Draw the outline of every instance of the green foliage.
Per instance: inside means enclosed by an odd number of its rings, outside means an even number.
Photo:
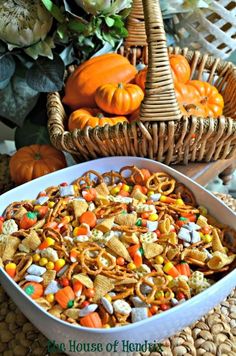
[[[54,59],[52,60],[45,58],[41,57],[37,59],[31,68],[27,71],[26,76],[26,80],[28,85],[32,88],[41,92],[50,92],[62,90],[64,71],[64,64],[62,60],[59,55],[54,54]]]
[[[48,143],[49,139],[46,125],[47,119],[46,112],[41,113],[40,106],[46,108],[46,101],[42,102],[37,100],[44,93],[61,90],[63,86],[65,67],[73,63],[79,63],[97,54],[99,55],[114,50],[128,34],[125,25],[125,18],[128,14],[131,6],[132,0],[97,0],[98,7],[88,12],[85,7],[81,8],[81,4],[94,4],[90,1],[70,0],[39,0],[46,10],[50,23],[46,34],[37,41],[31,42],[26,45],[11,45],[6,40],[0,41],[0,120],[8,123],[13,126],[17,126],[15,139],[17,148],[34,143]],[[31,12],[28,12],[27,18],[21,20],[28,24],[35,23],[33,16],[38,16],[37,11],[32,11],[32,19],[30,18]],[[35,37],[34,29],[30,28]],[[22,6],[29,7],[22,2]],[[21,7],[21,2],[16,4]],[[16,34],[16,44],[18,39]]]

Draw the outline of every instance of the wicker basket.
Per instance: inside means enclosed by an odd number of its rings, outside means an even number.
[[[236,2],[231,0],[211,1],[209,8],[198,10],[191,14],[179,14],[173,17],[176,32],[179,38],[178,44],[182,47],[187,45],[195,50],[206,51],[222,59],[228,58],[232,52],[236,50]]]
[[[186,163],[197,161],[203,161],[207,162],[222,159],[230,158],[236,153],[236,119],[236,87],[236,68],[230,63],[224,62],[216,58],[186,49],[169,48],[169,52],[180,53],[184,55],[191,65],[191,78],[201,79],[204,75],[204,80],[215,85],[224,97],[225,103],[224,115],[218,119],[206,119],[194,117],[189,118],[181,116],[175,95],[173,81],[170,68],[163,24],[158,0],[143,0],[144,17],[140,0],[135,0],[129,22],[129,36],[122,50],[122,54],[128,57],[133,64],[139,61],[145,61],[149,58],[145,97],[142,103],[140,113],[140,121],[130,124],[126,123],[113,126],[98,127],[81,130],[75,130],[71,133],[65,130],[67,120],[67,116],[60,99],[60,93],[52,93],[48,95],[48,127],[52,144],[59,149],[71,153],[77,162],[107,156],[126,155],[146,157],[168,164]],[[144,24],[146,29],[148,47],[145,45]]]

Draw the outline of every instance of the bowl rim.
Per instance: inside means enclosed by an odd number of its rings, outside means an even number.
[[[42,312],[48,317],[60,323],[64,326],[77,330],[85,331],[94,334],[98,334],[103,333],[108,334],[117,333],[117,329],[125,332],[136,327],[144,326],[152,320],[160,320],[164,317],[168,317],[169,314],[186,308],[186,302],[189,309],[195,304],[201,303],[201,299],[204,299],[210,291],[212,295],[215,294],[219,288],[233,278],[236,280],[236,268],[205,290],[182,303],[180,303],[166,311],[137,322],[122,326],[121,328],[112,328],[108,329],[102,328],[87,328],[80,325],[71,324],[56,317],[48,312],[25,293],[21,287],[6,273],[4,269],[0,265],[0,278],[2,273],[14,289],[14,286],[21,295],[30,301],[38,310]],[[79,165],[94,164],[98,161],[107,161],[111,159],[123,159],[139,161],[151,162],[157,164],[163,169],[167,169],[188,181],[197,186],[222,204],[231,214],[236,215],[227,205],[195,181],[174,169],[160,162],[145,158],[130,156],[113,156],[93,160],[74,165],[48,174],[14,188],[0,196],[0,202],[7,196],[12,194],[13,191],[25,189],[33,183],[31,182],[36,182],[48,179],[48,176],[52,177],[60,174],[63,176],[64,171],[69,171],[75,169],[72,167]]]

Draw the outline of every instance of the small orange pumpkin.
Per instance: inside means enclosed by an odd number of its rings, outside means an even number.
[[[190,79],[191,69],[189,64],[187,60],[184,56],[177,54],[171,54],[169,57],[170,65],[174,83],[180,82],[181,83],[185,83]],[[145,67],[145,68],[141,70],[136,74],[135,79],[135,83],[141,87],[143,91],[145,90],[145,86],[147,73],[147,67]]]
[[[184,276],[190,277],[191,273],[190,267],[188,263],[184,261],[181,261],[180,263],[175,266],[177,270],[178,270],[181,275],[186,275]]]
[[[222,95],[218,92],[217,88],[213,86],[207,82],[203,82],[198,80],[187,81],[187,85],[193,88],[197,91],[200,98],[199,102],[204,106],[205,112],[205,117],[212,117],[216,118],[222,114],[224,106],[224,101]]]
[[[26,230],[32,227],[37,221],[37,214],[34,212],[32,212],[28,211],[28,212],[24,214],[20,220],[19,225],[20,229],[24,229]]]
[[[65,158],[63,153],[55,148],[49,145],[44,145],[34,144],[36,145],[27,146],[20,148],[11,158],[9,163],[11,179],[17,184],[21,184],[47,174],[58,170],[66,167],[67,165]]]
[[[134,79],[137,72],[135,66],[131,65],[127,58],[115,53],[109,53],[103,55],[94,57],[86,61],[77,68],[69,77],[65,85],[65,96],[63,99],[63,103],[70,106],[69,107],[73,110],[83,107],[96,107],[96,105],[94,97],[96,89],[100,86],[106,83],[112,82],[116,83],[123,82],[127,83]]]
[[[170,64],[172,72],[173,79],[175,83],[178,82],[185,83],[190,79],[191,69],[189,64],[186,58],[183,56],[179,54],[171,54],[169,57]]]
[[[33,282],[29,282],[25,284],[24,283],[23,289],[27,295],[31,297],[32,299],[36,299],[40,298],[43,294],[43,286],[39,283]]]
[[[205,118],[206,117],[205,110],[204,106],[202,104],[198,103],[193,103],[195,104],[184,104],[186,105],[179,104],[180,109],[182,114],[187,117],[194,116]]]
[[[97,312],[93,312],[80,319],[80,324],[83,326],[93,328],[102,328],[102,322],[100,317],[98,313]]]
[[[75,295],[73,289],[69,286],[67,286],[57,291],[55,295],[55,299],[62,308],[65,309],[73,307],[74,303]]]
[[[138,86],[134,84],[126,84],[120,83],[118,84],[104,84],[98,88],[95,94],[95,99],[98,106],[103,110],[111,114],[122,115],[127,115],[135,111],[140,105],[144,97],[143,90]]]
[[[176,83],[175,84],[175,91],[177,100],[179,104],[180,109],[183,115],[188,116],[188,117],[192,115],[199,117],[205,117],[205,109],[201,103],[200,105],[200,96],[197,90],[193,87],[183,83],[178,82]]]
[[[107,124],[110,125],[114,125],[118,123],[119,122],[123,122],[127,121],[126,117],[122,116],[113,117],[109,118],[104,116],[100,109],[85,108],[81,108],[73,112],[72,113],[69,118],[68,125],[69,131],[73,131],[75,129],[81,129],[81,130],[88,126],[93,128],[97,126],[103,126]]]
[[[145,90],[145,86],[147,73],[147,67],[144,68],[137,73],[135,77],[135,82],[143,91]]]

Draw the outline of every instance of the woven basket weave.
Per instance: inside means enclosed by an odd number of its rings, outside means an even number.
[[[236,2],[231,0],[211,1],[209,8],[198,10],[191,14],[179,14],[174,17],[174,23],[176,32],[179,38],[178,44],[183,47],[187,45],[196,50],[206,51],[222,59],[228,58],[232,52],[236,50]]]
[[[140,121],[129,124],[125,123],[113,126],[97,127],[93,129],[75,130],[71,133],[66,130],[67,116],[61,102],[60,93],[52,93],[48,95],[48,127],[52,144],[59,149],[71,153],[77,162],[106,156],[127,155],[146,157],[166,163],[185,163],[197,161],[203,161],[207,162],[220,159],[231,158],[236,151],[236,119],[236,88],[236,69],[232,63],[225,62],[207,55],[201,55],[199,51],[181,50],[177,48],[169,48],[169,53],[181,53],[186,57],[191,66],[191,78],[203,79],[216,86],[223,96],[225,101],[224,115],[217,119],[206,119],[194,117],[182,117],[177,103],[174,88],[169,62],[164,29],[160,8],[158,0],[143,0],[143,11],[141,0],[135,0],[128,24],[129,37],[126,41],[122,50],[122,54],[130,59],[131,63],[144,62],[149,58],[145,97],[142,103],[140,113]],[[146,30],[148,47],[145,44],[144,25]]]

